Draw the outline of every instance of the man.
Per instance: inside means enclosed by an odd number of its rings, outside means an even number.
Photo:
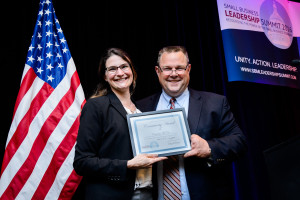
[[[213,93],[196,91],[192,89],[188,88],[190,77],[191,66],[186,49],[181,46],[169,46],[160,50],[158,57],[158,64],[155,68],[158,78],[163,90],[159,93],[146,98],[137,102],[138,107],[142,112],[184,107],[186,112],[191,133],[191,145],[192,149],[178,159],[179,167],[179,181],[166,180],[165,175],[169,169],[162,162],[153,167],[153,182],[155,183],[157,178],[158,195],[158,199],[194,199],[204,200],[229,199],[234,199],[234,195],[231,172],[231,162],[240,157],[246,151],[246,144],[245,139],[230,110],[226,97]],[[179,189],[171,189],[175,186],[179,187]],[[173,102],[169,100],[173,98]]]

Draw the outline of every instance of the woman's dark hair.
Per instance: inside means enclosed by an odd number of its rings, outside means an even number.
[[[107,91],[111,91],[110,85],[109,84],[105,79],[106,65],[105,67],[106,62],[111,56],[115,55],[119,56],[129,64],[132,71],[133,77],[133,81],[130,87],[130,94],[132,95],[136,86],[136,81],[137,75],[132,62],[129,56],[124,50],[117,48],[109,48],[101,58],[98,70],[98,74],[100,81],[94,93],[91,97],[92,98],[105,95],[109,92]]]

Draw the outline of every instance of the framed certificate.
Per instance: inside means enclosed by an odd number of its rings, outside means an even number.
[[[190,150],[191,150],[190,139],[190,131],[186,117],[185,110],[182,108],[175,109],[171,109],[158,111],[148,112],[133,114],[128,114],[127,118],[131,141],[133,152],[135,156],[139,154],[157,154],[160,156],[166,156],[182,154]]]

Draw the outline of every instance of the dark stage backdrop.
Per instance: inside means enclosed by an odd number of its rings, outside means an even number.
[[[190,86],[195,89],[219,93],[227,96],[237,120],[248,139],[249,149],[246,156],[233,165],[237,199],[247,200],[258,199],[270,199],[271,194],[269,177],[263,153],[267,149],[286,141],[300,134],[300,90],[284,87],[242,82],[228,82],[216,1],[212,0],[206,2],[198,0],[182,1],[184,0],[120,1],[104,0],[96,1],[53,0],[55,10],[77,68],[85,94],[87,98],[92,94],[97,84],[97,70],[100,57],[104,50],[110,47],[118,47],[127,51],[131,56],[137,69],[138,77],[137,88],[133,98],[139,99],[161,90],[154,70],[158,50],[167,45],[184,45],[189,53],[192,66]],[[1,93],[2,117],[0,139],[0,162],[2,163],[6,139],[12,118],[14,105],[17,96],[28,49],[38,14],[39,0],[28,0],[26,1],[8,1],[1,4],[2,11],[1,16]],[[286,164],[290,164],[287,159]]]

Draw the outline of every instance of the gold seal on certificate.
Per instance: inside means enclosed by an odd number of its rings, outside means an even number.
[[[157,154],[160,156],[166,156],[182,154],[190,150],[191,150],[190,139],[190,131],[186,117],[184,108],[178,108],[176,109],[172,109],[157,111],[132,114],[127,115],[127,118],[131,141],[133,152],[135,156],[139,154]]]

